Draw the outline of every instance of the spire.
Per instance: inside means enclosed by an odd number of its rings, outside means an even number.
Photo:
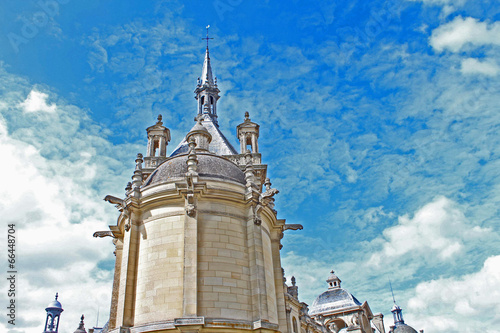
[[[204,61],[202,72],[201,81],[201,85],[207,84],[211,86],[215,86],[210,62],[209,49],[208,41],[215,38],[209,38],[209,33],[208,29],[210,28],[210,25],[207,25],[206,30],[207,28],[207,33],[205,38],[201,38],[207,41],[205,58]]]
[[[393,299],[394,305],[391,310],[392,314],[393,312],[394,320],[394,325],[397,326],[403,324],[404,324],[404,322],[402,314],[402,310],[397,304],[395,300],[394,294],[391,281],[389,279],[391,292]]]
[[[207,34],[205,38],[201,38],[207,41],[206,51],[203,66],[201,80],[199,77],[195,91],[196,97],[198,104],[198,115],[204,114],[209,115],[213,123],[218,127],[217,118],[217,102],[220,97],[219,94],[220,91],[217,86],[217,78],[213,76],[210,60],[208,41],[211,39],[208,34],[208,30],[210,26],[206,26]]]
[[[203,65],[201,80],[201,85],[208,84],[209,86],[213,86],[215,85],[213,77],[211,65],[210,61],[209,50],[207,46],[204,62]]]

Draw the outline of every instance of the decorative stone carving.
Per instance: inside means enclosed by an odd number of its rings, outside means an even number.
[[[103,200],[116,205],[115,207],[118,209],[125,207],[125,204],[123,199],[118,198],[111,195],[106,195],[106,196]]]
[[[195,217],[196,213],[196,208],[194,204],[187,204],[185,208],[186,214],[191,217]]]
[[[94,231],[93,237],[97,238],[110,237],[114,237],[113,233],[110,231],[96,231],[95,233]]]
[[[304,227],[300,224],[285,224],[283,228],[283,230],[302,230],[303,228]]]

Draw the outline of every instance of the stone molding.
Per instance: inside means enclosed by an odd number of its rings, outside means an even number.
[[[259,320],[252,322],[250,321],[219,318],[191,317],[193,318],[177,318],[170,320],[150,323],[128,328],[122,327],[111,330],[109,333],[138,333],[159,331],[166,330],[177,330],[177,327],[188,326],[201,326],[205,328],[211,329],[246,330],[250,331],[264,329],[275,331],[279,331],[279,325],[277,324],[271,323],[265,320]]]

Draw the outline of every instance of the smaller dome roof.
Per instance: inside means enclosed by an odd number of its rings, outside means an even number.
[[[394,329],[393,333],[418,333],[417,331],[410,326],[405,324],[398,324]]]
[[[61,303],[57,300],[58,298],[58,293],[56,293],[55,300],[48,304],[47,308],[57,308],[62,309],[62,307]]]
[[[354,296],[345,290],[341,288],[334,289],[330,289],[326,291],[319,295],[313,303],[310,309],[310,315],[315,315],[336,310],[359,306],[363,305],[354,297]]]
[[[395,303],[391,310],[391,312],[398,311],[396,310],[401,310],[401,308],[396,304]]]

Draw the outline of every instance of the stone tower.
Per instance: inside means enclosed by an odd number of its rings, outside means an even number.
[[[198,106],[195,125],[167,158],[166,151],[171,132],[159,122],[148,129],[148,147],[145,159],[138,153],[134,174],[123,199],[108,195],[105,200],[116,205],[120,212],[117,223],[110,226],[110,231],[96,232],[95,237],[110,236],[114,238],[116,260],[110,317],[108,325],[109,332],[293,332],[286,312],[285,293],[280,257],[281,239],[286,229],[300,229],[301,225],[287,225],[283,219],[278,219],[273,197],[277,192],[266,177],[267,166],[262,163],[257,143],[259,126],[251,121],[248,114],[238,128],[241,149],[239,154],[221,132],[217,123],[217,103],[220,92],[214,79],[207,47],[201,76],[195,90]]]

